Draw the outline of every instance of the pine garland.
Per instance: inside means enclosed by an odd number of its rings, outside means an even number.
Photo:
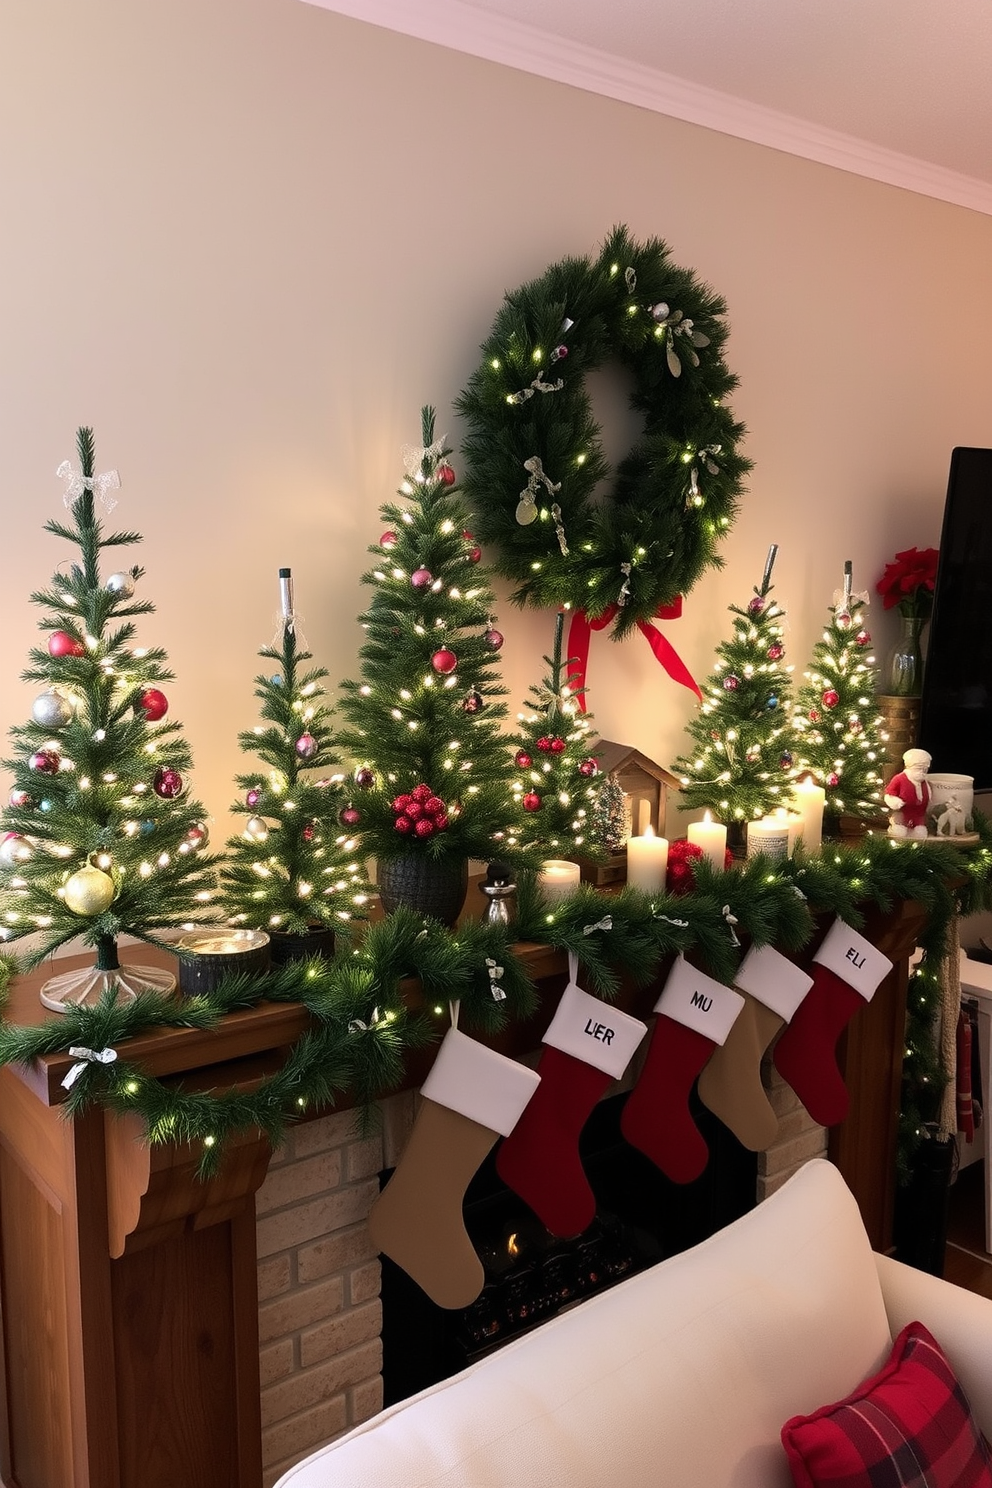
[[[649,895],[628,887],[610,898],[585,885],[549,913],[531,876],[521,879],[513,936],[502,926],[473,922],[452,931],[403,909],[369,928],[361,944],[329,962],[320,957],[288,964],[259,981],[233,976],[210,994],[178,1000],[148,994],[122,1006],[105,997],[96,1007],[71,1009],[37,1027],[16,1027],[0,1019],[0,1064],[23,1063],[74,1047],[126,1050],[127,1041],[153,1028],[215,1028],[224,1014],[266,1001],[300,1002],[311,1015],[312,1027],[298,1040],[283,1067],[253,1090],[191,1091],[158,1081],[122,1056],[107,1064],[88,1062],[69,1092],[65,1108],[70,1117],[98,1103],[116,1114],[137,1113],[146,1125],[149,1142],[186,1141],[199,1145],[201,1175],[214,1171],[226,1141],[239,1132],[260,1127],[275,1144],[286,1125],[306,1112],[330,1107],[347,1091],[362,1110],[400,1083],[406,1051],[436,1040],[447,1025],[449,1002],[461,1003],[461,1026],[488,1036],[535,1012],[539,996],[514,944],[522,939],[577,954],[586,986],[605,999],[615,997],[622,975],[647,985],[665,959],[679,952],[695,955],[713,975],[730,982],[741,957],[740,938],[798,953],[815,933],[817,916],[837,914],[857,929],[864,921],[864,905],[888,909],[900,901],[916,901],[927,910],[923,961],[912,978],[899,1164],[904,1172],[941,1085],[930,1063],[938,965],[951,916],[992,906],[992,824],[976,814],[980,845],[964,850],[941,844],[894,844],[885,837],[869,836],[853,847],[827,844],[821,856],[772,862],[760,855],[717,875],[704,861],[696,865],[696,889],[684,896]],[[0,957],[0,1001],[6,1001],[12,962]],[[419,979],[420,997],[412,996],[407,978]]]

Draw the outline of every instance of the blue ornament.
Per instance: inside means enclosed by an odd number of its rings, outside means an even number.
[[[150,819],[145,819],[140,823],[139,832],[141,836],[146,837],[153,833],[155,829],[155,822]]]
[[[39,809],[43,812],[50,812],[52,808],[52,802],[48,799],[42,799],[39,803]]]
[[[283,680],[281,674],[272,674],[270,678],[271,685],[278,687],[282,686]]]
[[[773,710],[777,708],[779,704],[779,700],[777,696],[773,695],[768,698],[766,705],[766,710]]]

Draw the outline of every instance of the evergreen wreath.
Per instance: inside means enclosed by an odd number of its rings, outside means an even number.
[[[734,519],[743,480],[752,463],[739,453],[745,426],[735,421],[726,400],[737,385],[722,356],[728,333],[725,302],[688,270],[672,264],[666,243],[654,237],[638,245],[620,225],[613,230],[595,261],[568,257],[506,296],[482,350],[482,360],[456,405],[467,421],[464,489],[473,509],[475,537],[495,550],[495,571],[516,583],[515,603],[540,607],[571,607],[593,619],[609,615],[616,640],[662,613],[688,591],[708,566],[721,566],[716,547]],[[597,488],[610,473],[584,384],[586,374],[612,361],[633,375],[632,408],[644,417],[644,436],[619,463],[609,499],[601,500]]]

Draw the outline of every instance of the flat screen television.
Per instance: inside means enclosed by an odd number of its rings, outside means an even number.
[[[962,447],[953,449],[940,545],[940,552],[921,703],[920,744],[932,754],[934,772],[954,772],[973,776],[976,790],[992,790],[992,449]]]

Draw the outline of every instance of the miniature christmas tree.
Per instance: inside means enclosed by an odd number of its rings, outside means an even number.
[[[680,756],[675,763],[683,788],[682,809],[708,807],[729,827],[732,838],[741,842],[745,822],[764,816],[785,802],[793,757],[788,730],[791,681],[784,659],[783,612],[771,598],[771,576],[778,546],[771,545],[761,584],[745,609],[733,605],[728,608],[736,620],[731,637],[720,645],[714,671],[705,685],[703,703],[686,730],[698,746],[692,755]]]
[[[599,789],[597,761],[590,754],[590,715],[579,712],[577,694],[565,682],[567,662],[562,659],[563,611],[556,615],[553,655],[542,658],[550,669],[542,685],[529,688],[529,707],[518,715],[519,728],[513,736],[514,762],[521,773],[513,783],[513,799],[522,813],[515,832],[520,842],[542,848],[546,856],[581,855],[594,858],[602,855],[602,843],[593,830],[592,815]]]
[[[506,857],[513,844],[506,832],[512,817],[512,759],[499,726],[506,713],[495,660],[504,640],[492,621],[493,598],[485,571],[477,568],[482,555],[469,530],[445,439],[434,440],[434,409],[424,408],[422,418],[424,447],[403,452],[407,475],[399,490],[405,504],[387,504],[380,510],[387,527],[374,547],[375,567],[362,578],[375,592],[362,620],[367,636],[360,652],[363,680],[342,682],[340,710],[349,723],[338,738],[357,763],[353,809],[359,813],[362,846],[377,858],[380,893],[388,909],[403,901],[445,920],[455,917],[449,906],[460,882],[463,899],[467,858]],[[424,864],[432,864],[456,886],[441,893],[436,906],[429,890],[398,888],[398,883],[425,885]]]
[[[57,976],[44,985],[42,1001],[57,1011],[66,1003],[92,1002],[110,989],[123,999],[148,990],[171,990],[175,978],[155,968],[120,966],[117,941],[122,933],[152,944],[162,944],[156,932],[201,920],[214,883],[211,860],[203,855],[207,837],[202,806],[185,793],[191,757],[179,723],[164,720],[170,704],[161,686],[173,680],[163,649],[136,647],[133,617],[153,612],[153,604],[132,598],[145,571],[137,566],[100,576],[100,552],[140,542],[137,532],[104,533],[94,507],[98,501],[111,511],[119,481],[115,471],[95,476],[92,430],[78,430],[79,473],[66,460],[57,472],[68,482],[65,497],[72,523],[50,520],[45,530],[79,547],[80,561],[54,574],[50,587],[31,596],[44,613],[38,625],[48,633],[46,645],[33,648],[23,680],[44,687],[32,706],[32,721],[9,730],[16,755],[4,762],[15,780],[0,823],[7,833],[0,848],[0,936],[9,941],[31,933],[36,939],[22,961],[32,967],[76,936],[96,949],[96,968]]]
[[[610,854],[618,853],[625,849],[631,829],[631,824],[624,791],[616,773],[611,771],[599,786],[591,815],[591,835]]]
[[[843,590],[835,591],[827,625],[796,696],[792,720],[795,739],[795,775],[812,774],[825,789],[825,815],[836,822],[840,815],[885,816],[882,800],[885,739],[883,720],[875,704],[877,674],[866,617],[869,594],[852,592],[852,563],[845,563]]]
[[[234,925],[264,930],[272,939],[274,956],[278,961],[319,948],[332,950],[333,938],[318,935],[346,923],[365,902],[366,894],[351,833],[359,814],[342,796],[343,775],[315,777],[338,766],[323,683],[328,674],[325,668],[306,666],[312,659],[298,633],[290,569],[279,569],[281,604],[278,642],[262,649],[259,656],[278,667],[274,674],[256,676],[255,689],[265,724],[239,734],[239,747],[258,756],[270,769],[238,775],[237,784],[244,795],[233,809],[248,814],[242,833],[228,840],[221,876],[221,902]]]

